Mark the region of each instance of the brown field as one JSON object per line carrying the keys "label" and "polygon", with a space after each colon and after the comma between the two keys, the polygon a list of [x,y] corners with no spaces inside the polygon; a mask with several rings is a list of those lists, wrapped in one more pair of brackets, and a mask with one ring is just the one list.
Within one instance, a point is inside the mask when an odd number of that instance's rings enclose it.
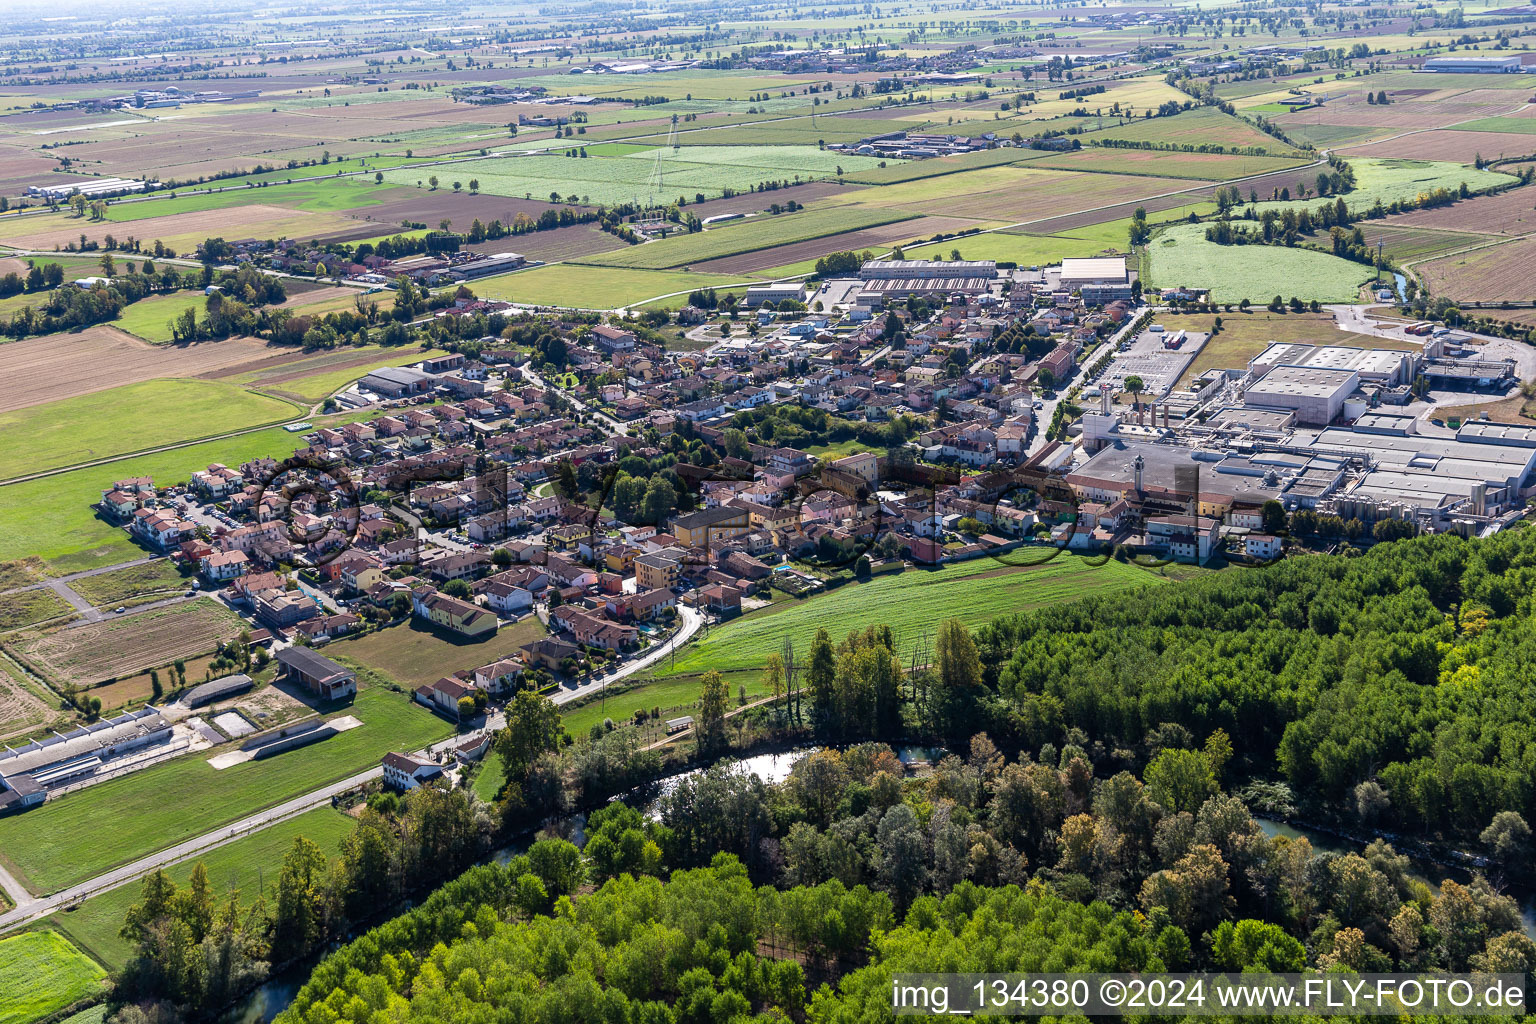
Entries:
{"label": "brown field", "polygon": [[1536,288],[1531,281],[1531,268],[1536,262],[1536,238],[1521,238],[1486,248],[1419,264],[1415,269],[1432,293],[1466,301],[1496,302],[1503,301],[1529,301],[1536,298]]}
{"label": "brown field", "polygon": [[766,193],[744,193],[732,197],[709,200],[703,203],[690,205],[689,210],[702,219],[730,213],[753,213],[768,209],[773,202],[782,205],[791,199],[803,205],[816,200],[846,195],[862,190],[865,186],[845,185],[832,181],[816,181],[802,184]]}
{"label": "brown field", "polygon": [[1519,235],[1536,231],[1536,190],[1527,187],[1513,189],[1491,196],[1476,197],[1443,207],[1387,217],[1379,222],[1386,226],[1422,227],[1505,235]]}
{"label": "brown field", "polygon": [[1536,153],[1536,137],[1529,134],[1437,130],[1411,134],[1388,140],[1345,147],[1347,154],[1372,157],[1392,157],[1463,162],[1471,165],[1478,154],[1486,158],[1523,156]]}
{"label": "brown field", "polygon": [[1499,103],[1476,103],[1458,104],[1438,102],[1411,102],[1395,103],[1384,108],[1361,103],[1354,105],[1330,103],[1325,107],[1274,115],[1272,120],[1283,128],[1315,124],[1392,129],[1426,129],[1445,128],[1460,122],[1501,114],[1509,110],[1513,104],[1507,99]]}
{"label": "brown field", "polygon": [[[1296,195],[1298,185],[1305,184],[1310,188],[1315,187],[1319,167],[1312,165],[1304,165],[1300,167],[1274,172],[1244,181],[1236,185],[1243,193],[1245,199],[1250,192],[1254,192],[1262,199],[1269,197],[1278,189],[1289,189],[1292,195]],[[1214,185],[1192,193],[1186,201],[1209,200],[1213,198],[1219,185]]]}
{"label": "brown field", "polygon": [[50,214],[7,221],[4,226],[5,243],[22,248],[55,249],[82,237],[99,243],[109,234],[122,238],[130,235],[141,240],[158,239],[177,249],[190,249],[193,244],[211,235],[240,236],[323,238],[357,230],[358,222],[353,219],[325,213],[308,213],[276,206],[252,204],[233,208],[181,213],[126,222],[102,221],[94,222],[68,214]]}
{"label": "brown field", "polygon": [[360,294],[357,288],[342,286],[323,286],[318,288],[298,289],[289,289],[290,295],[283,303],[267,308],[280,309],[292,309],[324,303],[344,297],[349,303],[354,295]]}
{"label": "brown field", "polygon": [[469,251],[485,253],[518,252],[531,259],[547,262],[557,262],[628,247],[627,243],[593,225],[573,225],[571,226],[498,239],[463,247]]}
{"label": "brown field", "polygon": [[11,273],[26,274],[30,268],[27,262],[19,258],[7,257],[9,258],[0,258],[0,276]]}
{"label": "brown field", "polygon": [[75,628],[66,628],[16,645],[18,651],[33,668],[49,679],[87,686],[113,678],[123,678],[143,670],[210,651],[220,642],[237,636],[243,624],[233,613],[209,599],[199,599],[139,614],[130,614]]}
{"label": "brown field", "polygon": [[[396,197],[358,211],[353,215],[356,219],[385,226],[375,234],[387,234],[390,228],[404,221],[424,223],[435,228],[440,220],[447,218],[460,230],[467,230],[474,219],[479,219],[488,224],[497,218],[508,224],[521,212],[536,219],[547,209],[562,209],[547,202],[489,195],[472,195],[466,191],[457,193],[444,187],[434,191],[403,186],[389,191],[387,195]],[[446,176],[443,170],[422,168],[421,176],[424,181],[434,173],[441,178]],[[474,177],[473,163],[465,165],[462,171],[464,181]]]}
{"label": "brown field", "polygon": [[163,377],[218,376],[267,356],[283,363],[303,356],[298,350],[270,348],[257,339],[235,338],[186,346],[150,345],[114,327],[99,325],[81,331],[36,337],[0,345],[0,406],[17,409]]}
{"label": "brown field", "polygon": [[953,233],[971,226],[969,221],[940,217],[925,217],[914,221],[905,221],[798,242],[717,259],[692,265],[693,271],[734,275],[748,275],[772,268],[785,266],[840,251],[885,250],[895,243],[929,237],[938,233]]}
{"label": "brown field", "polygon": [[1149,215],[1200,201],[1204,196],[1198,193],[1183,194],[1154,197],[1106,207],[1032,221],[1014,233],[1022,233],[1046,235],[1059,234],[1111,220],[1130,218],[1138,207],[1144,208]]}

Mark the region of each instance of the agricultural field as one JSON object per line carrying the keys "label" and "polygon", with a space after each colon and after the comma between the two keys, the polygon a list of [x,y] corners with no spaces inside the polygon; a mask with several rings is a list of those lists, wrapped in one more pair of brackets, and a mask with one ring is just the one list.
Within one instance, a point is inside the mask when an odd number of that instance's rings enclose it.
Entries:
{"label": "agricultural field", "polygon": [[1231,155],[1106,148],[1086,148],[1077,152],[1052,155],[1031,165],[1041,168],[1126,174],[1143,174],[1156,177],[1218,181],[1270,173],[1308,164],[1308,160],[1288,157]]}
{"label": "agricultural field", "polygon": [[1288,300],[1293,295],[1305,301],[1346,302],[1355,300],[1360,283],[1372,276],[1372,268],[1315,250],[1261,245],[1218,245],[1205,239],[1205,224],[1171,226],[1156,233],[1146,249],[1151,272],[1144,286],[1160,288],[1182,286],[1209,289],[1213,300],[1233,304],[1245,298],[1262,306],[1277,294]]}
{"label": "agricultural field", "polygon": [[1419,263],[1413,268],[1431,294],[1471,302],[1531,301],[1536,295],[1532,289],[1530,268],[1536,257],[1536,238],[1522,238],[1468,252]]}
{"label": "agricultural field", "polygon": [[[1126,120],[1122,123],[1085,133],[1085,146],[1092,146],[1099,140],[1121,140],[1141,143],[1170,144],[1177,147],[1223,146],[1229,149],[1242,148],[1263,149],[1264,155],[1306,159],[1305,155],[1280,140],[1268,135],[1241,118],[1226,114],[1212,107],[1200,107],[1168,117],[1137,118]],[[1180,155],[1169,152],[1167,156]]]}
{"label": "agricultural field", "polygon": [[28,338],[0,345],[0,398],[4,398],[4,407],[12,411],[151,380],[175,377],[214,377],[256,363],[271,365],[302,357],[299,351],[272,347],[254,339],[236,338],[173,347],[150,345],[112,326],[100,325],[77,331]]}
{"label": "agricultural field", "polygon": [[[283,859],[295,838],[302,837],[315,843],[329,856],[335,857],[354,823],[352,818],[327,806],[307,812],[168,868],[167,873],[178,886],[185,886],[196,863],[204,864],[216,900],[222,901],[227,893],[238,890],[244,907],[261,898],[274,899]],[[91,897],[55,916],[49,922],[114,971],[123,968],[132,952],[132,945],[118,934],[128,910],[141,899],[142,882],[133,882]]]}
{"label": "agricultural field", "polygon": [[1449,231],[1472,232],[1488,235],[1518,236],[1536,231],[1536,190],[1516,188],[1491,196],[1479,196],[1444,207],[1415,211],[1386,218],[1378,222],[1381,226]]}
{"label": "agricultural field", "polygon": [[[689,714],[699,704],[701,685],[697,674],[687,674],[645,682],[603,694],[600,699],[586,702],[577,707],[562,710],[562,723],[570,734],[579,738],[587,736],[591,729],[609,719],[620,725],[632,720],[637,711],[662,710],[661,720],[646,723],[641,734],[641,742],[651,742],[665,735],[664,719]],[[760,674],[738,673],[731,678],[730,707],[736,707],[740,696],[740,688],[744,687],[749,701],[769,694]]]}
{"label": "agricultural field", "polygon": [[[545,199],[557,195],[572,203],[615,205],[628,202],[654,204],[684,197],[692,203],[697,195],[712,199],[728,191],[743,192],[762,182],[788,182],[835,176],[838,166],[849,172],[878,166],[873,158],[825,153],[813,147],[699,147],[673,151],[662,147],[647,151],[581,158],[567,155],[534,155],[480,159],[452,171],[452,181],[478,180],[480,191],[501,196]],[[427,185],[434,173],[420,168],[384,171],[385,181],[402,185]],[[439,178],[442,185],[451,188],[451,181]]]}
{"label": "agricultural field", "polygon": [[[109,868],[204,833],[325,784],[376,766],[382,751],[415,751],[454,732],[447,722],[411,701],[408,695],[383,688],[362,689],[348,712],[364,724],[319,743],[264,760],[246,762],[217,771],[207,763],[208,751],[184,756],[85,788],[22,815],[0,819],[0,859],[35,893],[51,892],[97,875]],[[104,833],[99,821],[110,812],[118,824]],[[176,801],[165,800],[166,793],[177,793]]]}
{"label": "agricultural field", "polygon": [[154,344],[165,344],[174,341],[169,323],[187,309],[191,309],[200,319],[205,312],[207,298],[201,291],[191,290],[168,294],[150,296],[127,305],[114,323],[120,329]]}
{"label": "agricultural field", "polygon": [[327,645],[326,656],[348,661],[380,672],[411,688],[430,684],[459,670],[476,668],[516,654],[519,647],[547,634],[537,616],[529,615],[510,626],[503,626],[494,636],[478,641],[463,641],[412,620],[358,637],[339,640]]}
{"label": "agricultural field", "polygon": [[20,666],[6,656],[0,656],[0,738],[13,736],[30,731],[59,714],[58,699],[44,690],[35,682],[29,679]]}
{"label": "agricultural field", "polygon": [[[1048,552],[1025,549],[997,560],[982,558],[937,569],[914,568],[861,583],[848,583],[833,592],[800,600],[776,600],[772,606],[711,630],[709,636],[690,645],[680,657],[655,671],[658,678],[699,673],[712,668],[726,674],[760,672],[769,653],[779,649],[786,638],[806,647],[818,626],[828,626],[836,636],[876,623],[891,625],[901,651],[908,651],[944,619],[957,616],[974,627],[999,615],[1159,581],[1141,568],[1113,561],[1099,565],[1065,554],[1043,562]],[[1007,565],[1042,559],[1041,565]]]}
{"label": "agricultural field", "polygon": [[437,349],[403,348],[391,349],[381,346],[371,346],[338,349],[280,364],[270,369],[250,371],[232,379],[256,390],[308,406],[318,403],[375,369],[411,364],[441,352]]}
{"label": "agricultural field", "polygon": [[583,262],[607,266],[643,269],[660,269],[699,264],[706,261],[888,224],[913,218],[913,214],[842,207],[826,208],[810,206],[793,213],[765,214],[698,233],[681,235],[586,258]]}
{"label": "agricultural field", "polygon": [[212,650],[218,643],[234,638],[245,625],[233,612],[210,599],[201,598],[168,607],[114,618],[15,644],[15,652],[36,671],[48,679],[85,686]]}
{"label": "agricultural field", "polygon": [[250,392],[236,385],[193,379],[169,379],[141,383],[0,414],[0,475],[1,479],[122,455],[168,444],[292,419],[306,410],[283,400]]}
{"label": "agricultural field", "polygon": [[83,1000],[102,995],[106,972],[61,935],[45,928],[0,939],[0,1024],[30,1024]]}
{"label": "agricultural field", "polygon": [[1398,263],[1411,262],[1436,254],[1498,241],[1499,237],[1464,231],[1452,231],[1439,229],[1387,226],[1390,222],[1373,222],[1365,226],[1367,238],[1373,244],[1380,242],[1385,256]]}
{"label": "agricultural field", "polygon": [[[970,227],[969,221],[938,217],[895,220],[877,227],[846,232],[768,248],[763,248],[692,265],[692,270],[729,275],[773,274],[778,276],[812,273],[816,261],[825,254],[843,251],[883,253],[893,246],[936,234],[956,232]],[[774,269],[800,265],[794,270]]]}
{"label": "agricultural field", "polygon": [[886,185],[935,177],[987,167],[1020,163],[1045,158],[1052,155],[1051,151],[1013,148],[1001,148],[958,155],[911,161],[890,161],[887,166],[849,173],[843,179],[852,183],[871,185]]}
{"label": "agricultural field", "polygon": [[530,305],[586,309],[617,309],[668,297],[677,301],[669,304],[678,307],[686,304],[686,294],[694,288],[744,286],[759,279],[751,275],[733,276],[675,271],[642,270],[561,264],[476,280],[473,285],[474,294],[482,298],[497,299]]}

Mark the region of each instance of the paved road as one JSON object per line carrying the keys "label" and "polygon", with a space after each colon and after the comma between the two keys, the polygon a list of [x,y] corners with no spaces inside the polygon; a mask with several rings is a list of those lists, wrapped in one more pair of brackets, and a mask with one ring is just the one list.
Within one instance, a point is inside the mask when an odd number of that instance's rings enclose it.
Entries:
{"label": "paved road", "polygon": [[[1026,456],[1033,455],[1048,444],[1047,433],[1057,406],[1063,401],[1073,388],[1084,384],[1089,375],[1090,367],[1101,359],[1103,350],[1099,349],[1086,358],[1069,381],[1056,387],[1053,397],[1045,400],[1043,408],[1034,410],[1035,432],[1026,449]],[[1128,315],[1125,324],[1108,341],[1109,351],[1116,351],[1122,340],[1146,311],[1146,306],[1134,308]]]}
{"label": "paved road", "polygon": [[[322,787],[258,813],[117,868],[89,880],[42,897],[34,897],[12,876],[0,868],[0,885],[17,906],[0,916],[0,933],[35,920],[96,894],[133,882],[158,869],[184,861],[315,808],[328,804],[334,796],[345,793],[381,776],[381,769],[375,767]],[[604,676],[571,689],[562,689],[550,699],[559,706],[593,694],[660,661],[678,647],[688,642],[703,625],[703,614],[689,608],[679,608],[683,626],[666,643]],[[416,753],[430,756],[463,741],[464,737],[456,735]],[[504,715],[490,715],[485,728],[494,732],[505,725]]]}

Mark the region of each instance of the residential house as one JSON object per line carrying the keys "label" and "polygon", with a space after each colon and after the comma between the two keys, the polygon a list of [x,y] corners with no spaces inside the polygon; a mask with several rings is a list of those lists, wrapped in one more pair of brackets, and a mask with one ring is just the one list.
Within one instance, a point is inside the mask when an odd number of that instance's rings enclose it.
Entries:
{"label": "residential house", "polygon": [[466,637],[480,637],[494,634],[500,625],[495,614],[474,604],[441,593],[429,586],[423,585],[412,591],[412,605],[414,614],[442,628]]}

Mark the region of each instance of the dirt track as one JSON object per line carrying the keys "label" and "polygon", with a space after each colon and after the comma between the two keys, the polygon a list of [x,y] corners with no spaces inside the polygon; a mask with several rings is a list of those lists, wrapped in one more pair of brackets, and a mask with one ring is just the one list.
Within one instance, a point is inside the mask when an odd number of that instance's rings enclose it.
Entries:
{"label": "dirt track", "polygon": [[112,326],[96,326],[79,332],[48,335],[0,345],[0,406],[16,409],[162,377],[210,376],[269,355],[285,354],[292,358],[302,358],[300,350],[269,349],[263,341],[240,338],[182,346],[152,346]]}

